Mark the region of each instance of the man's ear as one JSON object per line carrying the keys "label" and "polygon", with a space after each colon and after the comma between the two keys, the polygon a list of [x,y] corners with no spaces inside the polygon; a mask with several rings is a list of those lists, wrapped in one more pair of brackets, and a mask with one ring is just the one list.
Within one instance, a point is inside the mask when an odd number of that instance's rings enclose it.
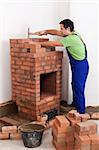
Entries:
{"label": "man's ear", "polygon": [[65,28],[69,31],[70,31],[70,27]]}

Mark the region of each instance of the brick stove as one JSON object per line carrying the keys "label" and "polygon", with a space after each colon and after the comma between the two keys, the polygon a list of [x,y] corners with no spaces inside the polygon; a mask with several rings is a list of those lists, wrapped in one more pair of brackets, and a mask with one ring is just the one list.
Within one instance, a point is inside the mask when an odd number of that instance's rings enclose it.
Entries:
{"label": "brick stove", "polygon": [[[40,42],[41,41],[46,41],[49,39],[43,39],[39,38],[41,39],[12,39],[10,40],[11,60],[11,68],[12,88],[12,100],[17,103],[16,104],[18,107],[19,114],[27,118],[29,118],[36,121],[38,116],[51,110],[56,109],[59,113],[60,107],[60,103],[61,97],[62,91],[61,93],[62,87],[61,89],[62,77],[62,58],[63,54],[64,53],[55,51],[55,47],[41,47]],[[34,41],[38,41],[39,43],[38,44]]]}

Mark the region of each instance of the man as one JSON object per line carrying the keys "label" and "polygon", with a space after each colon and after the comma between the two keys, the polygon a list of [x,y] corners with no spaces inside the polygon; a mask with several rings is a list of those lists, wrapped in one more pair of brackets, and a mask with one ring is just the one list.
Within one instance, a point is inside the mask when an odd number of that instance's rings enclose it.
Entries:
{"label": "man", "polygon": [[53,41],[41,42],[41,45],[44,46],[64,46],[66,48],[69,58],[71,67],[72,75],[72,84],[73,96],[73,100],[72,105],[74,105],[78,113],[83,114],[85,113],[85,97],[84,93],[85,89],[85,85],[87,77],[89,71],[89,67],[87,59],[87,53],[86,46],[81,38],[79,34],[74,31],[74,24],[71,20],[67,19],[63,19],[59,24],[60,24],[60,31],[58,30],[53,29],[49,30],[45,30],[33,33],[33,34],[38,35],[46,35],[48,34],[61,36],[64,38],[59,41]]}

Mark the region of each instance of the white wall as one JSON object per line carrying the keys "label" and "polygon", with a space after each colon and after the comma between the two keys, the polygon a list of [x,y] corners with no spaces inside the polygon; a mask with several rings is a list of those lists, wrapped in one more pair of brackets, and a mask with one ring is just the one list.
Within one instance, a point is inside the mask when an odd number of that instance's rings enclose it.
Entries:
{"label": "white wall", "polygon": [[27,31],[28,27],[30,28],[32,32],[46,28],[57,28],[59,27],[58,23],[62,20],[61,19],[68,17],[69,8],[69,4],[68,1],[62,0],[64,1],[58,0],[22,0],[12,0],[14,1],[8,0],[4,0],[2,3],[0,0],[0,42],[1,40],[0,49],[0,103],[5,102],[11,100],[11,85],[10,66],[10,58],[9,39],[12,38],[22,38],[27,37]]}
{"label": "white wall", "polygon": [[[98,70],[99,64],[99,43],[98,41],[98,46],[97,55],[97,65],[98,63],[97,70],[97,79],[98,77],[97,81],[98,85],[97,83],[97,91],[99,91],[99,69]],[[98,33],[97,31],[98,35],[98,39],[99,41],[99,16],[97,20],[98,20],[98,31],[97,29]],[[97,8],[98,6],[98,17],[99,15],[99,1],[98,4]],[[98,93],[98,101],[97,99],[99,105],[99,92]]]}
{"label": "white wall", "polygon": [[[76,30],[81,34],[84,40],[87,45],[88,53],[88,58],[90,67],[88,79],[86,85],[86,104],[89,105],[99,105],[99,59],[98,38],[98,23],[99,19],[98,14],[99,5],[98,1],[88,0],[78,0],[80,1],[75,0],[71,0],[70,3],[70,17],[75,23]],[[69,92],[70,94],[70,91]],[[71,95],[70,96],[71,98]]]}

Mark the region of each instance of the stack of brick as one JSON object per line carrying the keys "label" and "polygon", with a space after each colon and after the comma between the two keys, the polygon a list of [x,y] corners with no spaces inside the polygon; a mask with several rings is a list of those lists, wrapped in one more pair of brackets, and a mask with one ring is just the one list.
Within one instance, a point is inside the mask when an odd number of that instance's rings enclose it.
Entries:
{"label": "stack of brick", "polygon": [[[72,110],[65,116],[69,119],[70,123],[71,126],[74,127],[75,133],[75,150],[98,150],[99,148],[99,135],[96,134],[97,130],[97,127],[95,123],[90,120],[90,119],[94,119],[92,118],[97,119],[98,117],[98,111],[97,113],[93,113],[93,115],[88,115],[90,114],[86,113],[82,115],[80,115],[76,110]],[[95,146],[96,148],[96,149],[94,148]]]}
{"label": "stack of brick", "polygon": [[[11,39],[10,41],[11,57],[11,61],[12,91],[12,100],[15,101],[18,106],[18,109],[21,115],[26,118],[27,117],[28,119],[37,120],[37,116],[38,116],[52,109],[57,109],[59,112],[60,108],[60,102],[62,91],[61,93],[62,67],[62,52],[51,51],[47,51],[47,48],[41,47],[40,42],[36,43],[31,39]],[[42,41],[42,39],[41,39],[37,41]]]}
{"label": "stack of brick", "polygon": [[77,111],[75,110],[71,110],[71,112],[70,110],[66,116],[70,122],[71,126],[75,127],[76,123],[82,122],[81,121],[81,120],[80,116],[77,115]]}
{"label": "stack of brick", "polygon": [[99,150],[99,135],[97,133],[97,124],[93,122],[95,121],[90,120],[90,118],[88,114],[86,114],[80,115],[76,110],[72,110],[68,113],[67,117],[70,119],[68,119],[63,115],[60,116],[56,116],[52,129],[53,141],[53,143],[56,148],[56,150]]}
{"label": "stack of brick", "polygon": [[66,116],[70,122],[71,126],[75,127],[76,124],[82,122],[86,121],[90,119],[90,115],[87,113],[86,113],[82,115],[81,115],[75,110],[71,110],[71,112],[70,110]]}
{"label": "stack of brick", "polygon": [[57,150],[73,150],[74,144],[74,131],[72,127],[70,127],[70,123],[66,118],[65,116],[61,115],[60,116],[56,116],[52,129],[53,141],[53,143]]}
{"label": "stack of brick", "polygon": [[21,139],[21,135],[18,130],[18,127],[16,126],[4,126],[1,128],[0,135],[0,140],[4,140],[8,139],[17,140]]}
{"label": "stack of brick", "polygon": [[75,129],[75,150],[99,150],[99,135],[97,135],[97,126],[93,121],[89,120],[88,121],[79,123],[76,124]]}

